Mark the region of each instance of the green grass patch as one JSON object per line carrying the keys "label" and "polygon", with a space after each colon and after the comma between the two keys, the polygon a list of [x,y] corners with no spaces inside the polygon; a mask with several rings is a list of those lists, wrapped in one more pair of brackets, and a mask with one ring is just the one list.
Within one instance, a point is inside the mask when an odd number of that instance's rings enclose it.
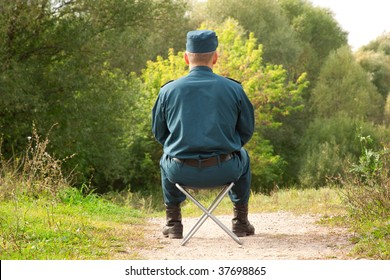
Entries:
{"label": "green grass patch", "polygon": [[382,260],[390,260],[390,219],[389,219],[373,220],[364,220],[357,222],[354,220],[348,220],[350,226],[353,230],[355,234],[352,240],[355,244],[353,251],[351,253],[354,257],[359,258]]}
{"label": "green grass patch", "polygon": [[114,204],[93,194],[83,196],[80,190],[69,188],[60,193],[58,200],[50,197],[33,198],[21,195],[1,202],[0,213],[0,259],[7,259],[112,259],[136,259],[138,255],[138,248],[145,246],[142,231],[144,219],[140,211]]}

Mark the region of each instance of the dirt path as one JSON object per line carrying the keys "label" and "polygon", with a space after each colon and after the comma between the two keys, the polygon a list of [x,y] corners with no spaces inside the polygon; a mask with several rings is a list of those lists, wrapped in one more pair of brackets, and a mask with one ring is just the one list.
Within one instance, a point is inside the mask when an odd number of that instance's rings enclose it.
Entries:
{"label": "dirt path", "polygon": [[[149,220],[150,224],[146,229],[146,236],[150,241],[150,247],[139,252],[144,259],[156,260],[201,259],[205,260],[222,259],[271,259],[275,260],[326,259],[348,259],[348,253],[351,248],[348,234],[345,229],[321,226],[316,223],[321,217],[317,215],[297,215],[287,212],[278,212],[274,213],[258,213],[249,215],[249,219],[256,229],[256,235],[242,238],[243,245],[238,245],[221,229],[211,220],[207,220],[199,230],[189,241],[185,246],[180,246],[181,240],[164,238],[160,232],[165,220],[154,218]],[[198,219],[192,218],[183,218],[184,235]],[[230,228],[231,216],[217,216],[223,223]]]}

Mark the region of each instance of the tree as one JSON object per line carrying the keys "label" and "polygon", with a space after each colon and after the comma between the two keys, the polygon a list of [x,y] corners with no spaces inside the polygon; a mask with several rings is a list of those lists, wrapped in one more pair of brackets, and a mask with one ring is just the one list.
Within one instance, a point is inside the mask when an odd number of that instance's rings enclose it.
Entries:
{"label": "tree", "polygon": [[207,3],[208,13],[213,20],[221,23],[229,17],[236,19],[247,32],[253,32],[259,43],[263,45],[263,58],[264,62],[278,65],[281,64],[284,68],[289,70],[296,62],[302,50],[299,44],[296,34],[290,25],[278,2],[270,0],[252,0],[246,1],[224,0],[209,0]]}
{"label": "tree", "polygon": [[303,137],[299,151],[301,155],[299,174],[300,183],[305,186],[324,186],[329,179],[334,180],[337,176],[343,178],[347,167],[358,160],[360,154],[359,135],[365,136],[370,135],[375,139],[375,144],[379,145],[380,132],[373,123],[381,122],[383,107],[383,99],[371,82],[368,74],[356,61],[349,47],[345,46],[331,53],[322,68],[316,85],[312,93],[310,101],[313,119]]}
{"label": "tree", "polygon": [[299,153],[302,155],[299,164],[299,169],[298,176],[300,185],[304,187],[321,187],[330,182],[334,183],[343,178],[351,165],[358,162],[361,151],[359,136],[366,136],[370,135],[374,141],[375,145],[379,147],[380,138],[379,133],[373,125],[352,116],[336,115],[329,118],[316,118],[309,126],[300,144]]}
{"label": "tree", "polygon": [[371,81],[376,87],[380,94],[385,98],[387,97],[390,92],[390,33],[385,33],[376,39],[371,42],[366,46],[364,46],[355,53],[355,56],[360,65],[370,74]]}
{"label": "tree", "polygon": [[311,81],[311,85],[314,86],[316,79],[323,64],[330,52],[339,48],[347,43],[347,34],[335,19],[332,12],[326,8],[314,7],[309,1],[303,0],[281,0],[280,4],[283,10],[298,38],[302,49],[300,56],[296,64],[295,73],[307,72],[309,81]]}
{"label": "tree", "polygon": [[355,118],[360,118],[364,120],[379,121],[382,116],[384,101],[371,82],[367,74],[355,60],[348,46],[343,48],[331,53],[321,70],[316,86],[313,90],[311,101],[313,112],[315,117],[326,118],[330,118],[341,114]]}
{"label": "tree", "polygon": [[34,122],[40,134],[45,134],[53,125],[57,124],[51,134],[50,151],[60,158],[76,154],[68,163],[68,168],[80,175],[77,184],[90,180],[99,191],[105,191],[117,186],[124,187],[128,179],[128,156],[124,139],[128,128],[127,121],[133,118],[133,105],[137,96],[139,87],[137,81],[127,74],[133,71],[139,71],[144,65],[146,60],[153,57],[165,48],[178,42],[174,26],[179,30],[186,27],[185,8],[185,1],[177,0],[160,1],[154,0],[137,1],[105,0],[62,0],[12,1],[0,0],[0,135],[2,139],[4,155],[10,157],[22,152]]}
{"label": "tree", "polygon": [[365,46],[364,45],[361,49],[364,51],[369,51],[371,50],[377,52],[382,52],[386,55],[390,55],[390,33],[388,32],[384,32],[384,33],[374,40],[370,42]]}

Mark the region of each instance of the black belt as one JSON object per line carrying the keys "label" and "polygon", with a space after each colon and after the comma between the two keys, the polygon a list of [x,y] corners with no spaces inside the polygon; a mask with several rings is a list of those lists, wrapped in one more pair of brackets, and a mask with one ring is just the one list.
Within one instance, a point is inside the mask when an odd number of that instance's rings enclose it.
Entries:
{"label": "black belt", "polygon": [[194,167],[209,167],[213,166],[218,165],[218,163],[224,162],[229,160],[232,158],[232,154],[221,154],[223,155],[214,156],[209,158],[203,159],[187,159],[171,158],[174,160],[181,163]]}

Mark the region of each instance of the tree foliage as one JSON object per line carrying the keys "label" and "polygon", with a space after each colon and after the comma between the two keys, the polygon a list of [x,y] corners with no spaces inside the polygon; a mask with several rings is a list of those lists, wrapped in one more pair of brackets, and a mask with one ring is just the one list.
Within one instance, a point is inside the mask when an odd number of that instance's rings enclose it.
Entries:
{"label": "tree foliage", "polygon": [[381,95],[386,99],[390,92],[390,33],[385,33],[374,40],[367,45],[362,47],[355,55],[356,59],[359,63],[370,75],[371,82],[374,84]]}
{"label": "tree foliage", "polygon": [[336,115],[329,118],[316,118],[310,125],[305,134],[300,144],[299,151],[301,155],[298,177],[300,182],[303,187],[318,187],[326,185],[328,182],[344,176],[350,165],[357,162],[360,154],[360,145],[358,135],[372,135],[375,145],[379,145],[380,137],[374,126],[352,116]]}
{"label": "tree foliage", "polygon": [[382,116],[383,100],[371,82],[367,74],[354,59],[354,58],[348,47],[343,47],[330,55],[321,70],[317,84],[313,91],[311,100],[315,116],[317,117],[328,118],[341,114],[355,118],[360,118],[367,120],[379,121]]}
{"label": "tree foliage", "polygon": [[346,167],[357,162],[360,152],[358,140],[358,135],[371,135],[375,140],[375,144],[379,146],[380,138],[380,133],[371,123],[380,123],[383,118],[383,99],[371,82],[368,74],[356,61],[349,48],[344,47],[331,53],[322,68],[316,85],[312,92],[311,101],[314,119],[306,132],[301,144],[300,151],[302,155],[300,162],[299,178],[301,183],[306,186],[322,186],[326,184],[327,180],[345,176]]}
{"label": "tree foliage", "polygon": [[208,13],[214,21],[221,23],[229,17],[236,19],[243,28],[249,32],[253,32],[255,36],[263,47],[263,60],[267,63],[282,65],[287,69],[296,63],[297,58],[301,51],[296,34],[290,25],[278,2],[270,0],[252,0],[246,1],[224,0],[210,0],[207,3]]}
{"label": "tree foliage", "polygon": [[332,12],[328,9],[314,6],[308,1],[304,0],[281,0],[280,4],[299,40],[302,49],[298,61],[296,62],[294,72],[299,73],[305,71],[308,73],[308,79],[314,84],[319,71],[330,52],[339,48],[347,44],[347,33],[342,29],[340,25],[335,19]]}
{"label": "tree foliage", "polygon": [[[147,0],[143,1],[97,0],[64,0],[10,1],[0,0],[0,129],[3,140],[4,154],[10,156],[21,152],[31,131],[32,122],[35,122],[39,133],[44,134],[54,124],[58,124],[52,134],[50,150],[61,157],[76,154],[68,164],[69,169],[76,168],[81,182],[91,180],[99,190],[106,190],[119,183],[123,185],[127,179],[128,154],[123,151],[127,147],[123,141],[127,126],[125,125],[132,117],[132,108],[138,92],[138,85],[127,75],[132,71],[139,71],[147,60],[163,50],[168,45],[177,43],[175,32],[186,28],[185,1],[163,1]],[[156,32],[166,32],[166,37],[155,37]]]}
{"label": "tree foliage", "polygon": [[322,64],[331,50],[337,49],[343,45],[347,44],[347,33],[343,31],[331,12],[325,8],[315,7],[309,2],[304,0],[284,0],[280,1],[262,0],[239,1],[229,0],[209,0],[207,3],[207,15],[213,20],[220,23],[230,17],[236,19],[247,32],[253,32],[255,36],[263,46],[263,58],[266,63],[277,64],[282,64],[289,72],[290,77],[297,77],[305,72],[308,73],[309,80],[314,80]]}

